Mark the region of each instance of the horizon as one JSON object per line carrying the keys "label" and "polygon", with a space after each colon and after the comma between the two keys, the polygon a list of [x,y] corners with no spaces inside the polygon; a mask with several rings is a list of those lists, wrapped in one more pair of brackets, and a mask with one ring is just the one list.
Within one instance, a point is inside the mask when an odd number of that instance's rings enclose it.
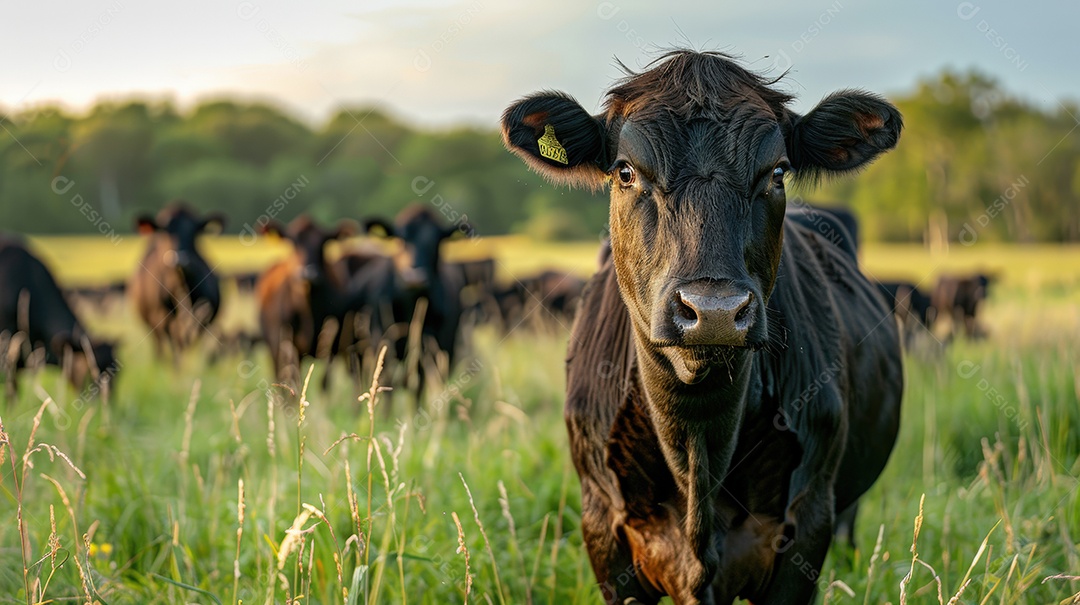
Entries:
{"label": "horizon", "polygon": [[[974,70],[992,77],[1013,97],[1044,110],[1080,102],[1080,69],[1069,61],[1068,24],[1080,16],[1080,5],[1024,8],[997,1],[938,4],[925,0],[887,9],[851,5],[849,0],[823,0],[782,11],[760,6],[697,7],[694,3],[667,3],[662,8],[629,1],[575,4],[567,0],[542,7],[521,3],[493,5],[492,0],[377,2],[358,8],[340,0],[299,7],[244,0],[223,5],[203,0],[190,7],[143,6],[127,0],[101,0],[83,4],[70,1],[58,19],[44,6],[18,5],[0,44],[5,56],[30,57],[8,66],[8,85],[0,95],[0,109],[17,114],[52,105],[77,115],[102,102],[168,102],[182,112],[211,100],[265,103],[310,126],[322,123],[345,108],[368,107],[418,127],[494,127],[503,108],[515,98],[541,88],[563,89],[589,107],[599,107],[603,92],[619,74],[616,59],[638,69],[671,46],[728,52],[754,71],[777,74],[790,70],[782,81],[796,97],[795,109],[808,107],[833,90],[855,86],[894,97],[912,90],[918,82],[947,70],[964,73]],[[49,28],[30,27],[48,21]]]}
{"label": "horizon", "polygon": [[[398,107],[375,101],[344,102],[328,107],[318,115],[313,115],[292,105],[282,98],[235,91],[210,91],[190,99],[178,99],[174,91],[132,91],[121,94],[104,93],[85,104],[77,105],[56,99],[46,99],[17,108],[0,104],[0,116],[18,116],[56,109],[77,120],[86,117],[96,108],[107,105],[122,106],[141,103],[149,107],[169,106],[181,117],[189,117],[198,108],[217,103],[232,103],[238,105],[266,106],[311,129],[317,129],[343,113],[363,111],[384,116],[401,125],[421,131],[437,131],[461,129],[498,129],[498,114],[492,122],[464,118],[456,121],[432,122],[409,114]],[[938,71],[919,76],[903,88],[878,93],[893,101],[914,94],[921,83],[933,80],[947,73],[963,75],[973,73],[993,78],[1000,86],[1006,98],[1041,111],[1052,113],[1061,108],[1068,110],[1080,105],[1080,97],[1067,96],[1053,99],[1051,103],[1043,103],[1016,90],[1010,88],[993,74],[970,67],[942,66]],[[778,83],[782,88],[786,80],[782,79]],[[797,96],[794,102],[798,103],[803,99]]]}

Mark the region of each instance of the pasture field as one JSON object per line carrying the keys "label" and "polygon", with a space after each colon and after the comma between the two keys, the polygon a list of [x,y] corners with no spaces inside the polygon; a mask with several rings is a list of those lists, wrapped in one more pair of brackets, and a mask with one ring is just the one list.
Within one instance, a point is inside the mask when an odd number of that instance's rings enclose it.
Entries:
{"label": "pasture field", "polygon": [[[449,378],[433,386],[418,409],[405,393],[380,392],[371,415],[339,365],[328,393],[315,386],[325,369],[317,365],[303,405],[271,381],[270,359],[260,347],[249,358],[230,352],[211,361],[209,338],[175,365],[156,361],[145,329],[123,304],[102,313],[83,308],[94,332],[122,339],[117,391],[108,406],[80,399],[52,368],[23,376],[19,397],[0,406],[4,432],[0,452],[0,603],[66,602],[137,603],[391,603],[602,604],[581,539],[578,482],[570,461],[562,415],[566,330],[555,323],[503,333],[485,325],[475,330]],[[962,603],[1077,603],[1080,582],[1080,249],[1056,247],[954,247],[946,257],[914,247],[873,245],[863,251],[863,266],[870,275],[928,281],[942,273],[982,269],[996,273],[984,319],[990,338],[941,344],[936,336],[921,337],[906,355],[906,391],[901,433],[887,470],[862,501],[855,548],[833,546],[820,584],[829,603],[943,603],[959,592]],[[133,236],[117,244],[85,238],[35,238],[32,243],[65,283],[87,284],[124,278],[143,247]],[[597,244],[534,244],[516,237],[455,242],[450,257],[497,255],[503,279],[553,265],[587,274],[595,264]],[[208,243],[208,255],[225,272],[255,270],[286,249],[280,244],[248,246],[225,236]],[[224,330],[255,325],[253,303],[234,298],[226,302]]]}

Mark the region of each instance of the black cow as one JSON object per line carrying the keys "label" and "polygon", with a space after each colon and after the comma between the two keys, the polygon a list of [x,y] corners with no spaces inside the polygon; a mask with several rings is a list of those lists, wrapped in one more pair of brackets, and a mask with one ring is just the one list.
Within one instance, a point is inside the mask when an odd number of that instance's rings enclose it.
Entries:
{"label": "black cow", "polygon": [[[343,222],[334,230],[320,228],[309,216],[303,215],[284,226],[274,220],[261,227],[262,233],[275,233],[288,239],[293,246],[294,253],[265,270],[255,286],[262,336],[272,356],[276,378],[297,388],[301,380],[299,364],[304,357],[313,357],[331,362],[341,347],[342,327],[346,310],[345,275],[326,259],[326,247],[329,242],[353,235],[354,229],[351,223]],[[329,384],[329,362],[323,381],[324,390]]]}
{"label": "black cow", "polygon": [[902,117],[892,105],[876,95],[848,90],[830,95],[805,116],[789,109],[790,97],[720,53],[675,51],[640,73],[631,73],[608,93],[604,111],[593,117],[566,94],[546,92],[521,99],[503,113],[503,136],[508,147],[549,180],[595,188],[610,186],[611,260],[592,278],[581,301],[568,354],[566,420],[582,490],[582,531],[607,603],[655,603],[666,593],[677,603],[730,603],[736,596],[764,603],[807,603],[812,601],[838,513],[852,507],[882,472],[897,436],[902,385],[901,342],[887,307],[857,268],[850,253],[796,221],[785,221],[785,182],[790,176],[807,181],[856,170],[898,142]]}
{"label": "black cow", "polygon": [[398,360],[405,360],[409,349],[409,332],[419,300],[427,300],[418,342],[420,357],[416,358],[415,372],[414,393],[420,395],[424,386],[426,366],[439,351],[444,352],[448,362],[452,364],[462,314],[460,294],[463,285],[461,270],[449,266],[441,260],[440,248],[443,241],[467,231],[467,226],[444,227],[429,208],[416,204],[403,209],[392,223],[380,218],[370,218],[365,221],[365,230],[371,233],[382,232],[385,236],[398,240],[399,248],[393,256],[369,260],[349,280],[350,309],[362,314],[367,320],[358,340],[362,341],[357,352],[361,355],[376,352],[384,342],[390,344],[390,354]]}
{"label": "black cow", "polygon": [[168,344],[175,362],[180,352],[209,327],[216,317],[221,306],[221,291],[219,278],[202,255],[197,244],[198,237],[209,228],[220,230],[224,224],[224,216],[218,213],[200,216],[184,201],[174,201],[161,210],[156,218],[144,215],[136,219],[139,232],[150,235],[149,245],[127,288],[138,314],[152,331],[157,352],[160,357]]}
{"label": "black cow", "polygon": [[30,252],[20,240],[3,236],[0,240],[0,345],[0,369],[6,374],[6,392],[12,401],[16,393],[18,369],[26,364],[35,350],[43,352],[44,363],[61,366],[66,376],[76,388],[81,389],[92,383],[92,390],[106,400],[120,366],[115,357],[113,343],[89,339],[88,333],[73,312],[52,275],[43,263]]}
{"label": "black cow", "polygon": [[936,314],[930,296],[919,290],[916,284],[904,281],[878,281],[876,285],[880,293],[888,304],[891,310],[900,322],[904,332],[906,344],[910,345],[913,338],[920,331],[929,329]]}
{"label": "black cow", "polygon": [[936,311],[935,321],[947,317],[951,320],[950,327],[951,335],[962,331],[969,338],[979,338],[985,336],[985,332],[977,321],[977,316],[988,295],[988,290],[994,278],[989,275],[979,273],[967,276],[940,276],[932,295],[932,305]]}
{"label": "black cow", "polygon": [[576,307],[586,283],[581,277],[559,270],[545,270],[538,274],[515,279],[513,283],[495,290],[493,297],[500,313],[504,332],[508,333],[523,326],[530,327],[559,327],[566,329],[573,320]]}
{"label": "black cow", "polygon": [[849,210],[841,207],[826,207],[800,203],[788,205],[788,216],[835,245],[845,250],[852,256],[857,258],[859,243],[859,233],[857,217]]}

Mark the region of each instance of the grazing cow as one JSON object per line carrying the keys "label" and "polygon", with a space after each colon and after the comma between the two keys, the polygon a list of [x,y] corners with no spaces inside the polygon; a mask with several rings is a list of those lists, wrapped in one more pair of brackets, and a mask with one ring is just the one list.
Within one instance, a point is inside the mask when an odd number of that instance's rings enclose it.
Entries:
{"label": "grazing cow", "polygon": [[82,286],[62,289],[65,298],[77,309],[84,307],[89,307],[102,314],[106,314],[124,302],[126,290],[126,283],[121,281],[97,286]]}
{"label": "grazing cow", "polygon": [[905,337],[905,342],[910,345],[912,339],[919,330],[929,329],[935,314],[931,299],[913,283],[902,281],[883,281],[876,283],[879,292],[885,300],[893,313],[900,321]]}
{"label": "grazing cow", "polygon": [[167,344],[176,362],[181,351],[212,324],[218,313],[221,302],[220,280],[199,250],[197,242],[200,235],[209,228],[220,230],[224,224],[223,214],[215,213],[200,217],[185,201],[174,201],[167,205],[156,217],[142,216],[137,219],[139,232],[150,235],[149,245],[128,286],[133,303],[142,320],[152,329],[157,353],[161,356]]}
{"label": "grazing cow", "polygon": [[350,278],[348,290],[350,298],[349,308],[366,316],[366,326],[359,338],[364,341],[358,353],[377,351],[382,342],[390,344],[390,353],[398,360],[405,360],[409,349],[409,332],[419,300],[427,300],[419,337],[421,358],[417,358],[415,392],[417,396],[423,391],[426,361],[440,351],[445,353],[447,362],[452,363],[462,314],[460,295],[463,286],[461,269],[452,268],[441,260],[440,248],[443,241],[467,230],[468,225],[444,227],[429,208],[415,203],[401,211],[392,223],[380,218],[370,218],[365,221],[365,231],[373,233],[381,230],[384,235],[399,241],[399,249],[391,256],[371,260]]}
{"label": "grazing cow", "polygon": [[495,284],[496,262],[491,258],[464,261],[446,262],[447,270],[457,274],[456,280],[461,285],[460,302],[462,310],[461,335],[467,339],[470,335],[469,328],[491,321],[499,313],[495,298]]}
{"label": "grazing cow", "polygon": [[604,112],[594,117],[564,93],[544,92],[521,99],[504,112],[504,143],[550,181],[597,188],[610,186],[611,258],[591,280],[580,303],[568,352],[566,419],[582,492],[582,530],[595,573],[607,603],[656,603],[666,593],[677,603],[729,603],[737,597],[764,603],[809,603],[813,598],[838,514],[853,506],[883,470],[898,434],[903,364],[897,330],[883,301],[858,270],[851,254],[797,221],[785,221],[785,181],[789,175],[808,181],[856,170],[896,144],[902,127],[899,111],[878,96],[848,89],[829,96],[805,116],[789,109],[790,97],[720,53],[675,51],[608,91]]}
{"label": "grazing cow", "polygon": [[[262,337],[271,352],[276,377],[287,384],[299,387],[300,377],[299,363],[306,355],[331,362],[340,347],[341,328],[345,307],[344,274],[327,260],[325,252],[329,242],[351,236],[354,230],[350,223],[344,221],[334,230],[323,229],[314,223],[310,217],[302,214],[286,227],[273,220],[261,228],[264,233],[275,233],[288,239],[293,245],[293,254],[268,268],[255,284]],[[323,381],[323,388],[328,387],[330,371],[329,366]]]}
{"label": "grazing cow", "polygon": [[993,280],[992,276],[980,273],[965,277],[949,276],[940,277],[931,297],[932,305],[936,312],[935,321],[947,316],[951,321],[950,331],[954,335],[962,329],[966,337],[974,339],[985,336],[984,330],[978,325],[977,316],[982,305],[988,296],[988,289]]}
{"label": "grazing cow", "polygon": [[16,238],[0,237],[0,344],[0,368],[6,374],[6,392],[12,401],[16,393],[17,371],[27,363],[35,350],[43,351],[45,364],[61,365],[66,376],[78,390],[90,383],[93,391],[106,400],[120,365],[114,357],[114,343],[92,340],[74,313],[48,269]]}
{"label": "grazing cow", "polygon": [[546,270],[538,274],[520,279],[499,294],[498,298],[504,317],[504,329],[511,330],[531,319],[534,325],[543,325],[551,320],[557,325],[569,328],[568,324],[573,321],[576,305],[584,289],[586,281],[575,275],[563,271],[553,270]]}

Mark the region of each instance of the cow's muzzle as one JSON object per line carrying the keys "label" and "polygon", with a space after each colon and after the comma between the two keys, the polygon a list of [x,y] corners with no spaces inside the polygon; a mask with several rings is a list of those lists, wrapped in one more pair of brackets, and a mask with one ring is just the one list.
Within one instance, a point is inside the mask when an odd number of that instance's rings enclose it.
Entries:
{"label": "cow's muzzle", "polygon": [[699,280],[673,288],[662,311],[661,323],[666,325],[656,327],[669,334],[682,346],[726,346],[741,347],[747,345],[748,336],[756,321],[756,310],[759,304],[752,289],[732,281]]}

